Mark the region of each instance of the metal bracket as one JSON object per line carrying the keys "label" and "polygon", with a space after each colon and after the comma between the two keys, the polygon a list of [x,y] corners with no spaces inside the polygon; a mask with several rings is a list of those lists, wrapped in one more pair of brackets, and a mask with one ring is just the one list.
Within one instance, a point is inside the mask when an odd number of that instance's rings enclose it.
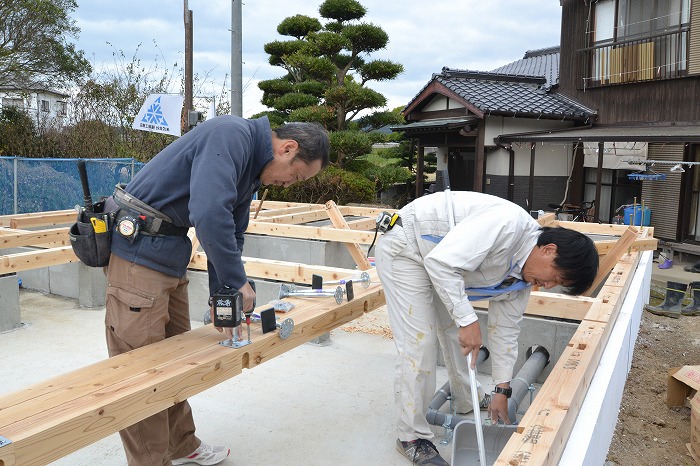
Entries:
{"label": "metal bracket", "polygon": [[2,447],[12,443],[12,441],[4,437],[0,436],[0,447]]}
{"label": "metal bracket", "polygon": [[250,340],[238,340],[234,339],[222,340],[224,341],[219,342],[220,345],[236,349],[239,348],[246,346],[252,343]]}

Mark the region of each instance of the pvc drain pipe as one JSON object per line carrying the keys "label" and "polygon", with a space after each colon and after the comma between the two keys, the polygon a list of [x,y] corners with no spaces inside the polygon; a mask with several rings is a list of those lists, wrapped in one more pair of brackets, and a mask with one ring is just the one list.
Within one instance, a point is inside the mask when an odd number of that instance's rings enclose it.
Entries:
{"label": "pvc drain pipe", "polygon": [[[535,345],[527,349],[525,362],[514,378],[510,383],[512,394],[508,401],[508,414],[510,421],[515,423],[517,412],[523,399],[544,368],[549,362],[549,353],[543,346]],[[460,422],[468,419],[473,421],[470,414],[446,413],[439,411],[451,395],[450,385],[448,380],[435,394],[428,408],[426,418],[431,425],[453,428]],[[477,358],[477,365],[489,357],[488,349],[482,347]]]}

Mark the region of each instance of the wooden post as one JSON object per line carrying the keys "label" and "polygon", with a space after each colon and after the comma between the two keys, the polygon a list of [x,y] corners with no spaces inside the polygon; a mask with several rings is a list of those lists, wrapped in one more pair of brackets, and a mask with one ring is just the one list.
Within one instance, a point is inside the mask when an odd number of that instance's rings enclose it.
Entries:
{"label": "wooden post", "polygon": [[600,261],[598,273],[591,287],[583,294],[586,296],[592,296],[592,295],[607,276],[621,257],[630,250],[631,247],[637,238],[637,229],[630,226],[619,239],[615,245]]}
{"label": "wooden post", "polygon": [[[371,265],[364,252],[357,243],[345,243],[346,246],[351,256],[360,270],[367,270],[371,268]],[[350,228],[344,218],[334,201],[328,201],[325,205],[330,219],[335,228],[350,230]]]}

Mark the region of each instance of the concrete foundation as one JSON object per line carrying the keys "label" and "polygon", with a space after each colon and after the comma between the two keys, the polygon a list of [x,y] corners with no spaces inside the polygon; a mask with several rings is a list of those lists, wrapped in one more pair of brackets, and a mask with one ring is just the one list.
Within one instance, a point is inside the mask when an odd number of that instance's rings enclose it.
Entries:
{"label": "concrete foundation", "polygon": [[19,291],[18,278],[16,274],[0,275],[0,332],[12,330],[20,326],[21,322],[19,300]]}
{"label": "concrete foundation", "polygon": [[24,288],[76,299],[81,307],[94,308],[100,308],[105,305],[106,293],[106,278],[102,268],[89,267],[79,262],[75,262],[38,269],[23,271],[17,274],[22,280]]}
{"label": "concrete foundation", "polygon": [[357,267],[346,247],[343,243],[280,237],[273,237],[261,235],[245,235],[244,255],[263,259],[280,260],[288,262],[297,262],[310,265],[320,265],[352,269]]}

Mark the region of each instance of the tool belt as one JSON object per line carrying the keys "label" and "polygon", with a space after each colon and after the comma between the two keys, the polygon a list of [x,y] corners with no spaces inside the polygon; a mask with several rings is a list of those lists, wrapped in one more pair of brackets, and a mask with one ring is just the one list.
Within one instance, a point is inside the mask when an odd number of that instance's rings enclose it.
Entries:
{"label": "tool belt", "polygon": [[116,218],[116,230],[119,234],[133,242],[134,239],[140,234],[155,236],[185,236],[190,227],[182,227],[174,225],[170,217],[154,208],[125,191],[121,185],[117,185],[113,197],[115,202],[120,208]]}
{"label": "tool belt", "polygon": [[69,228],[69,237],[73,251],[84,264],[91,267],[103,267],[108,265],[111,252],[111,230],[119,208],[111,197],[103,197],[99,202],[95,203],[89,211],[83,207],[79,209],[76,222]]}

